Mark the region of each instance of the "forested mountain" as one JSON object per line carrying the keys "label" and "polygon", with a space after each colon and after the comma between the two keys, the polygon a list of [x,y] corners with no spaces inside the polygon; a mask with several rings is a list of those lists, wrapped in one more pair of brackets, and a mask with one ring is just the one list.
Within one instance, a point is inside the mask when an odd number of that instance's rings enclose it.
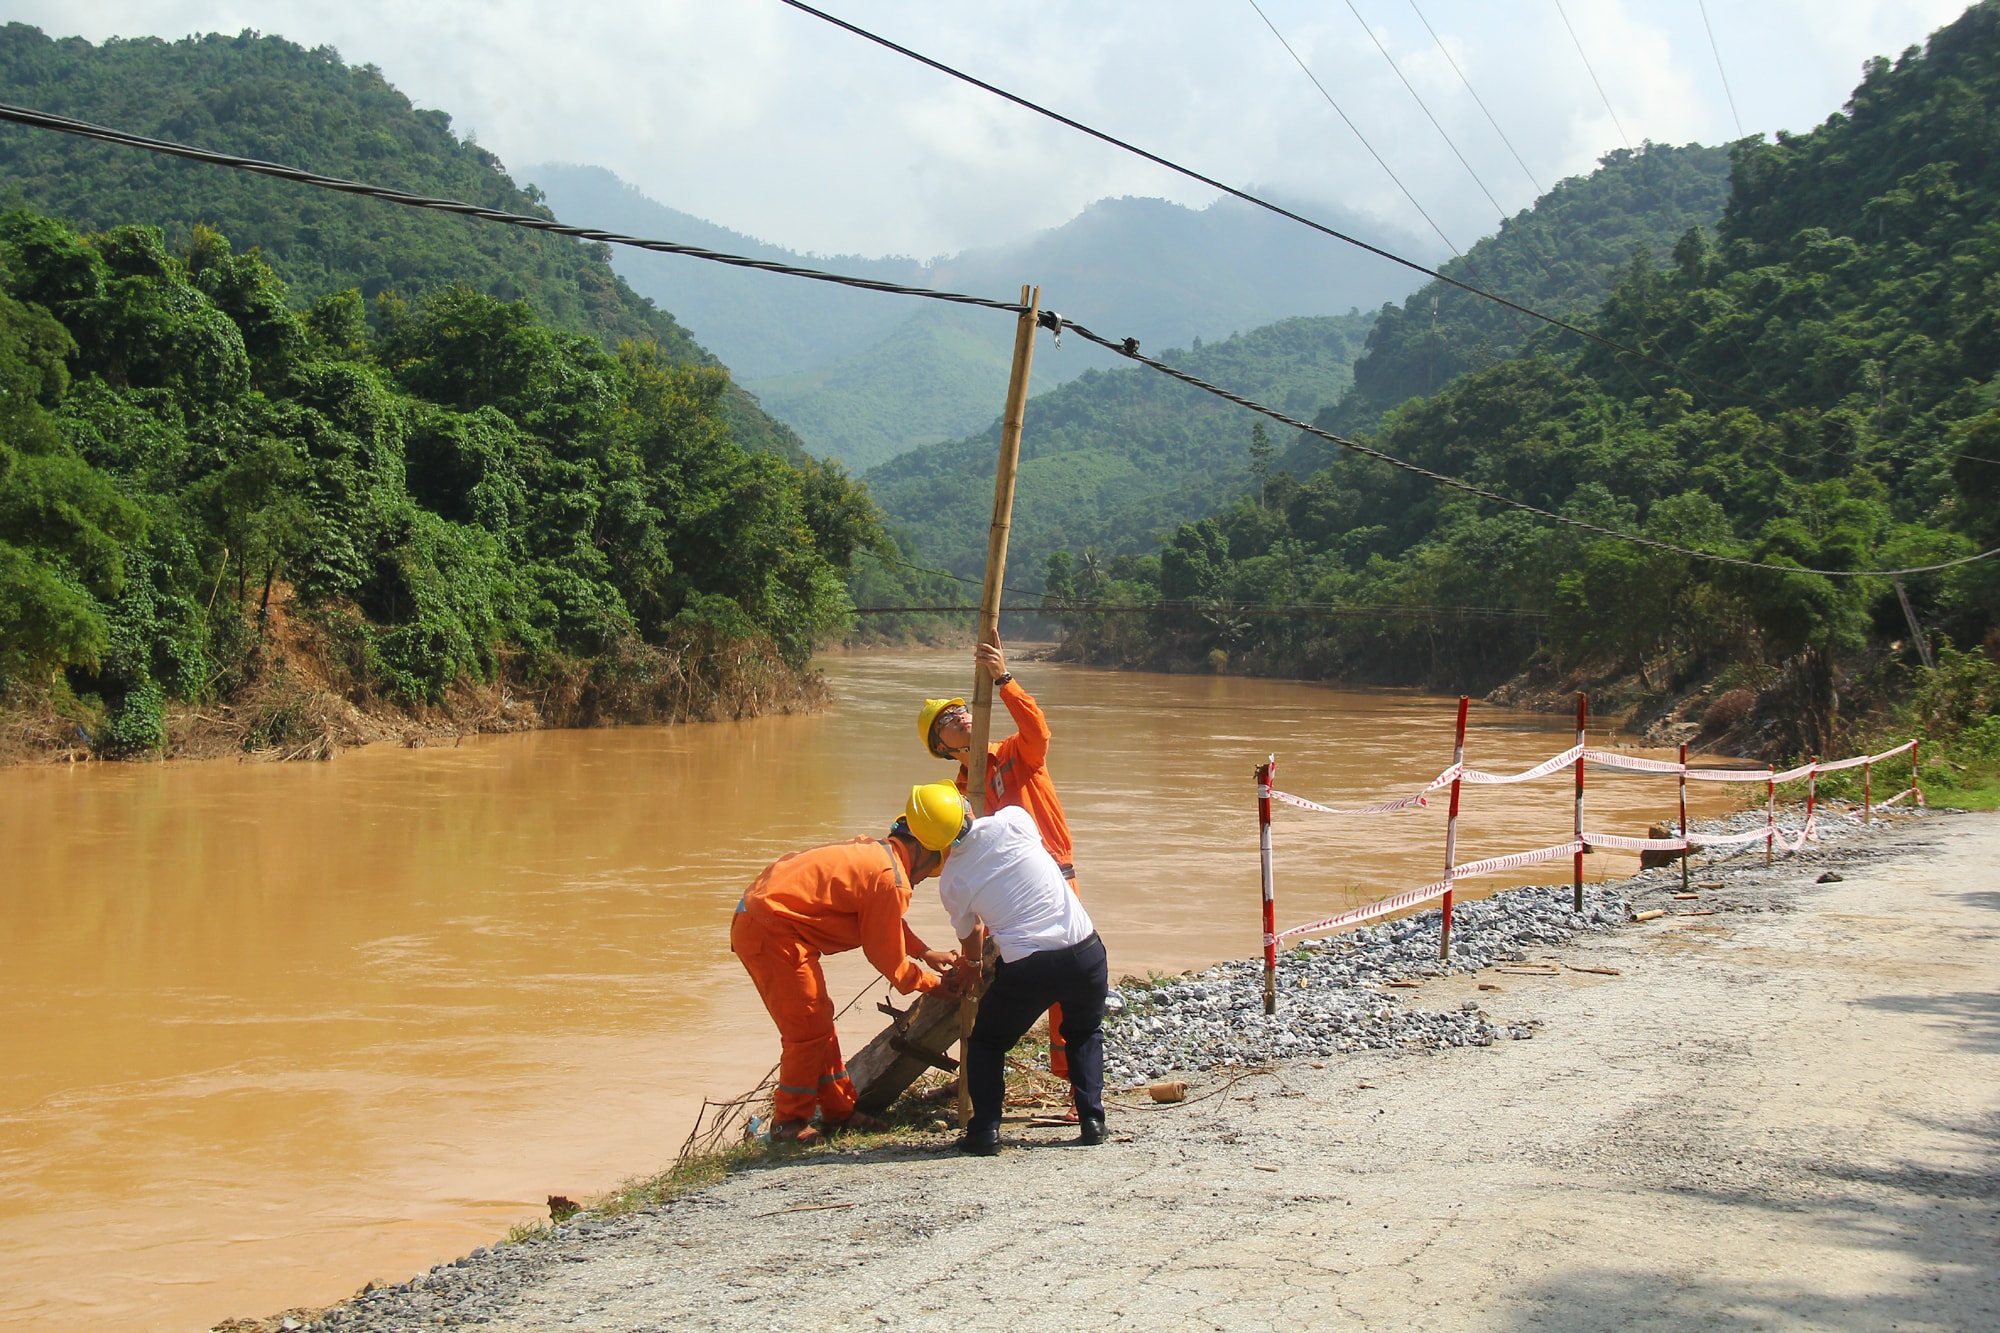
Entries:
{"label": "forested mountain", "polygon": [[[1638,151],[1615,150],[1589,175],[1565,180],[1438,271],[1546,314],[1584,317],[1597,308],[1638,246],[1662,261],[1689,226],[1715,227],[1728,197],[1730,158],[1726,148],[1648,144]],[[1384,413],[1412,397],[1427,396],[1457,376],[1515,355],[1542,324],[1447,283],[1432,280],[1399,306],[1385,305],[1369,334],[1366,350],[1355,365],[1353,386],[1321,425],[1342,433],[1375,428]]]}
{"label": "forested mountain", "polygon": [[[674,363],[717,365],[669,313],[640,297],[612,270],[603,247],[349,197],[288,183],[24,128],[0,125],[0,198],[66,219],[87,232],[133,223],[163,227],[169,246],[185,245],[197,224],[215,227],[242,249],[254,248],[304,302],[353,287],[369,300],[387,290],[413,300],[454,285],[506,300],[526,300],[553,327],[596,336],[609,348],[629,337],[651,341]],[[278,37],[209,35],[180,41],[51,39],[36,28],[13,22],[0,28],[0,100],[182,142],[515,212],[543,212],[537,192],[516,186],[493,155],[453,133],[447,113],[416,108],[372,67],[349,67],[330,49],[308,50]],[[797,442],[737,387],[724,392],[728,416],[744,444],[797,458]]]}
{"label": "forested mountain", "polygon": [[[737,446],[722,415],[723,371],[675,363],[654,343],[627,339],[613,355],[592,339],[540,324],[530,304],[447,286],[414,303],[380,296],[372,330],[358,291],[333,291],[298,315],[273,270],[204,226],[171,249],[158,229],[127,226],[84,237],[55,220],[16,210],[0,221],[0,701],[55,710],[101,753],[147,752],[164,744],[170,702],[242,708],[231,725],[244,747],[317,743],[333,726],[323,700],[439,705],[452,690],[498,680],[544,720],[670,717],[756,705],[769,679],[802,669],[815,637],[843,623],[843,572],[857,546],[882,542],[873,508],[833,465],[794,466]],[[502,692],[490,707],[516,726],[523,717]]]}
{"label": "forested mountain", "polygon": [[[1736,148],[1730,202],[1715,236],[1690,227],[1664,266],[1636,255],[1593,318],[1606,336],[1645,349],[1650,361],[1543,332],[1517,357],[1469,373],[1388,415],[1374,442],[1388,453],[1571,516],[1696,548],[1797,567],[1860,569],[1932,563],[2000,542],[2000,335],[1992,294],[2000,288],[2000,4],[1986,0],[1897,61],[1873,61],[1847,107],[1811,133]],[[1904,614],[1888,580],[1752,571],[1587,536],[1348,454],[1322,470],[1175,532],[1157,559],[1114,566],[1058,560],[1051,585],[1058,596],[1494,606],[1549,613],[1546,631],[1451,629],[1417,619],[1356,629],[1351,623],[1174,616],[1076,618],[1074,648],[1102,660],[1225,662],[1245,669],[1487,686],[1528,663],[1632,672],[1642,696],[1660,698],[1695,681],[1756,701],[1762,739],[1775,751],[1831,750],[1860,702],[1914,691],[1954,726],[1992,711],[2000,680],[1987,656],[1952,657],[1934,674],[1917,669]],[[1906,580],[1922,623],[1961,647],[1987,642],[2000,615],[2000,561]],[[1748,723],[1741,700],[1710,717],[1710,733]]]}
{"label": "forested mountain", "polygon": [[[530,170],[562,217],[914,286],[946,288],[1012,301],[1025,281],[1041,284],[1045,303],[1107,334],[1138,337],[1146,347],[1186,346],[1199,337],[1212,341],[1287,317],[1366,309],[1409,292],[1413,284],[1406,271],[1229,200],[1198,211],[1156,199],[1102,199],[1066,224],[1015,243],[932,260],[803,257],[659,205],[602,169],[547,164]],[[769,409],[800,432],[813,448],[862,470],[923,444],[964,437],[996,418],[1003,399],[1014,325],[1008,318],[639,253],[619,253],[613,261],[638,290],[669,307],[740,373]],[[1070,344],[1037,368],[1036,386],[1042,392],[1117,360],[1088,345]],[[1307,211],[1340,220],[1407,253],[1426,253],[1425,243],[1313,203]]]}
{"label": "forested mountain", "polygon": [[[1103,559],[1148,552],[1160,533],[1233,502],[1250,487],[1252,415],[1128,365],[1032,400],[1023,459],[1040,458],[1031,484],[1026,466],[1013,557],[1032,588],[1047,551],[1093,547]],[[1378,399],[1424,391],[1421,377],[1436,370],[1440,387],[1472,360],[1484,365],[1518,351],[1523,335],[1504,309],[1435,282],[1403,306],[1333,319],[1291,321],[1186,354],[1196,373],[1309,420],[1339,425],[1353,414],[1379,415]],[[1593,311],[1639,246],[1665,255],[1692,220],[1712,223],[1721,213],[1729,160],[1724,149],[1650,147],[1641,154],[1615,153],[1587,177],[1568,180],[1472,250],[1471,267],[1526,299],[1571,312]],[[963,573],[975,565],[982,549],[998,425],[992,424],[982,436],[904,456],[869,473],[871,488],[893,520],[919,532],[925,552]],[[1269,471],[1311,472],[1326,462],[1328,445],[1303,437],[1278,439]],[[1439,335],[1429,337],[1429,296],[1440,295]],[[1363,394],[1353,379],[1368,365],[1378,397]],[[1034,372],[1070,353],[1040,352]],[[1412,337],[1421,305],[1423,331]]]}
{"label": "forested mountain", "polygon": [[[1010,544],[1009,586],[1034,588],[1048,553],[1066,546],[1096,545],[1112,551],[1144,550],[1173,525],[1214,509],[1250,484],[1252,421],[1241,410],[1145,368],[1093,372],[1029,401]],[[870,490],[891,520],[917,534],[924,555],[962,575],[977,576],[983,564],[999,430],[997,421],[981,436],[907,453],[867,474]],[[1160,354],[1190,372],[1309,417],[1318,405],[1332,403],[1348,382],[1349,366],[1371,316],[1357,315],[1291,319],[1215,343]],[[1035,364],[1064,355],[1043,344]]]}

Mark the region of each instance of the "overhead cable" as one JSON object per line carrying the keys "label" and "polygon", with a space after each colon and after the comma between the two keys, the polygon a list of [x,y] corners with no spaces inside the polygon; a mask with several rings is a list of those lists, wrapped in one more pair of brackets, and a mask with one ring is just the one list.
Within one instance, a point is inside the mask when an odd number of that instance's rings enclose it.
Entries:
{"label": "overhead cable", "polygon": [[1508,217],[1507,212],[1486,185],[1392,57],[1379,37],[1361,15],[1353,0],[1346,0],[1347,6],[1357,22],[1368,35],[1378,51],[1431,123],[1503,221]]}
{"label": "overhead cable", "polygon": [[327,175],[257,159],[211,151],[0,102],[0,121],[92,139],[392,203],[591,241],[702,259],[723,264],[891,294],[913,296],[1019,314],[1021,305],[1014,303],[839,274],[669,242],[563,224],[549,217],[498,210],[446,198],[427,196]]}
{"label": "overhead cable", "polygon": [[[1029,308],[1018,303],[866,279],[557,222],[553,218],[515,213],[328,176],[255,159],[209,151],[0,103],[0,120],[151,151],[401,205],[654,252],[667,253],[866,290],[969,305],[1019,315]],[[1318,427],[1141,353],[1137,338],[1111,339],[1051,310],[1041,310],[1037,322],[1059,335],[1068,330],[1110,351],[1202,391],[1373,460],[1467,494],[1593,534],[1699,560],[1784,573],[1807,573],[1835,577],[1898,577],[1953,568],[2000,555],[2000,548],[1938,564],[1894,569],[1866,570],[1821,569],[1756,561],[1681,546],[1572,518],[1424,467]]]}
{"label": "overhead cable", "polygon": [[1175,379],[1285,425],[1337,445],[1359,455],[1487,501],[1534,515],[1550,522],[1648,548],[1703,561],[1788,574],[1802,573],[1841,578],[1878,577],[1892,578],[1959,567],[2000,555],[2000,547],[1965,557],[1929,565],[1885,570],[1839,570],[1753,560],[1684,546],[1614,529],[1552,511],[1405,460],[1370,446],[1323,429],[1138,352],[1136,345],[1105,338],[1067,318],[1058,317],[1066,330]]}
{"label": "overhead cable", "polygon": [[1341,119],[1453,255],[1462,256],[1462,250],[1451,240],[1348,115],[1266,14],[1256,0],[1247,1],[1295,63],[1314,85],[1322,97]]}
{"label": "overhead cable", "polygon": [[1705,0],[1696,0],[1728,103],[1737,131],[1739,139],[1744,137],[1743,126],[1733,96],[1709,17],[1706,12]]}
{"label": "overhead cable", "polygon": [[[1470,607],[1391,604],[1263,603],[1190,599],[1113,602],[1097,601],[1062,601],[1051,604],[1001,606],[1001,613],[1055,617],[1092,614],[1149,613],[1256,618],[1349,619],[1376,620],[1476,620],[1537,624],[1553,619],[1549,612],[1500,607]],[[854,614],[951,614],[976,613],[984,609],[976,605],[927,606],[855,606]]]}
{"label": "overhead cable", "polygon": [[1628,151],[1632,151],[1632,144],[1621,123],[1585,51],[1575,30],[1561,4],[1561,0],[1552,0],[1590,78]]}
{"label": "overhead cable", "polygon": [[778,0],[784,4],[964,83],[1182,176],[1420,274],[1495,303],[1619,353],[1634,356],[1696,382],[1710,383],[1738,396],[1782,410],[1786,405],[1731,384],[1691,371],[1669,360],[1626,345],[1598,332],[1545,313],[1365,241],[1250,192],[1228,184],[1034,102],[798,0]]}
{"label": "overhead cable", "polygon": [[1532,184],[1538,198],[1545,193],[1538,180],[1469,81],[1463,70],[1459,67],[1446,46],[1438,36],[1414,0],[1408,0],[1410,6],[1464,86]]}

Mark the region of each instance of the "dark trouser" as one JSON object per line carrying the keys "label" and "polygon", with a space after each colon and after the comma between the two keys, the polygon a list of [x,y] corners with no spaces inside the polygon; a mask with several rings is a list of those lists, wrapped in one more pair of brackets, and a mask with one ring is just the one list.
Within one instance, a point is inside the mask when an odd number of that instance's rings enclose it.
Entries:
{"label": "dark trouser", "polygon": [[1040,951],[1013,963],[999,962],[992,984],[980,1001],[966,1056],[973,1126],[997,1128],[1002,1116],[1005,1056],[1052,1003],[1062,1006],[1061,1037],[1067,1046],[1070,1079],[1079,1116],[1103,1118],[1103,1048],[1101,1028],[1108,976],[1106,951],[1095,932],[1083,942],[1067,948]]}

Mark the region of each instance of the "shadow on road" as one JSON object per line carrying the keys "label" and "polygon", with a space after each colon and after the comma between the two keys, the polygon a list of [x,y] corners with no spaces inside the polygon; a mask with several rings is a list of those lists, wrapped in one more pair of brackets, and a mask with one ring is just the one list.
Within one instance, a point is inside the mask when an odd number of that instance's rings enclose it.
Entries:
{"label": "shadow on road", "polygon": [[1805,1213],[1820,1234],[1809,1240],[1823,1250],[1897,1252],[1901,1262],[1873,1266],[1908,1273],[1895,1289],[1852,1294],[1838,1265],[1759,1280],[1729,1280],[1706,1275],[1663,1242],[1658,1253],[1612,1265],[1585,1263],[1519,1294],[1525,1309],[1510,1326],[1539,1333],[1616,1329],[1764,1330],[1779,1326],[1868,1331],[1895,1327],[2000,1328],[2000,1278],[1991,1260],[1996,1232],[2000,1230],[2000,1115],[1976,1123],[1917,1125],[1959,1138],[1972,1162],[1958,1171],[1910,1162],[1884,1168],[1854,1168],[1830,1161],[1795,1161],[1794,1184],[1783,1195],[1677,1188],[1674,1194],[1771,1217],[1772,1224],[1790,1227]]}

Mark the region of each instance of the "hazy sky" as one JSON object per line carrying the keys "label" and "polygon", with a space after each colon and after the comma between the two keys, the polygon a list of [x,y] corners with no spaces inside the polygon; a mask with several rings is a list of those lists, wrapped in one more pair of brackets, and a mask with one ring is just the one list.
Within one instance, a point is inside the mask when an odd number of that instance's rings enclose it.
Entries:
{"label": "hazy sky", "polygon": [[[932,256],[1053,226],[1104,195],[1157,195],[1201,206],[1208,191],[862,42],[773,0],[342,0],[11,0],[5,12],[57,35],[172,37],[250,27],[376,65],[420,106],[441,108],[511,166],[559,159],[604,165],[672,206],[803,251]],[[1564,0],[1562,6],[1610,102],[1609,112],[1552,0],[1259,0],[1265,12],[1451,241],[1464,247],[1499,216],[1369,38],[1375,33],[1500,205],[1512,213],[1561,176],[1588,170],[1600,154],[1630,140],[1723,142],[1738,135],[1696,0]],[[820,7],[1224,180],[1331,201],[1419,232],[1430,230],[1245,0],[1025,0],[975,6],[959,0],[820,0]],[[1807,129],[1841,106],[1869,55],[1897,53],[1962,12],[1960,0],[1708,0],[1707,10],[1745,133]],[[1419,9],[1527,164],[1518,166],[1418,18]]]}

